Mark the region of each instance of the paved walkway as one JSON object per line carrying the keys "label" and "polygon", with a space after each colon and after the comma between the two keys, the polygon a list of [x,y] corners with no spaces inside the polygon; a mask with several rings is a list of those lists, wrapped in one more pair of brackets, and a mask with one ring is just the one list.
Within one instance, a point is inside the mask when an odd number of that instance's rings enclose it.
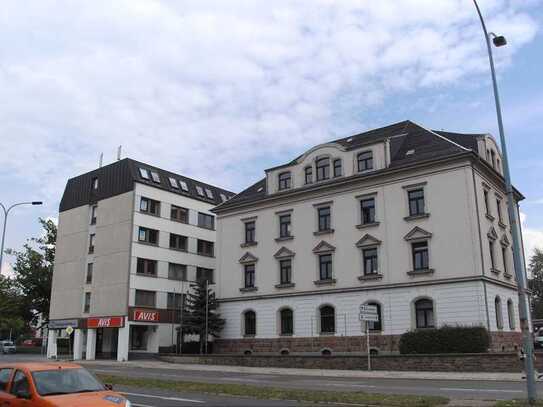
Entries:
{"label": "paved walkway", "polygon": [[140,360],[124,362],[110,361],[101,361],[83,361],[82,364],[89,364],[97,366],[133,366],[143,368],[147,367],[154,368],[192,371],[196,370],[201,371],[211,371],[256,374],[273,374],[301,376],[311,376],[342,377],[376,379],[376,378],[391,379],[443,380],[474,381],[512,381],[517,382],[522,381],[521,373],[501,373],[483,372],[477,373],[455,372],[391,371],[356,371],[350,370],[316,369],[278,368],[270,368],[235,366],[215,365],[192,364],[170,363],[161,361],[144,361]]}

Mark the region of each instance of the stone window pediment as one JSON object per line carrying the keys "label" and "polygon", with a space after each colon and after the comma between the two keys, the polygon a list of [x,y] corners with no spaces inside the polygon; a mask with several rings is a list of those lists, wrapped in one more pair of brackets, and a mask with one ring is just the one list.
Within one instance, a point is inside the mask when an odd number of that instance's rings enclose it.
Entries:
{"label": "stone window pediment", "polygon": [[313,249],[313,253],[317,254],[334,252],[336,248],[332,245],[324,241],[322,241]]}
{"label": "stone window pediment", "polygon": [[291,258],[295,256],[295,253],[289,249],[283,246],[274,254],[275,259]]}
{"label": "stone window pediment", "polygon": [[404,236],[404,240],[409,241],[428,239],[432,237],[432,233],[429,232],[417,226],[416,226],[406,235]]}
{"label": "stone window pediment", "polygon": [[356,243],[356,247],[361,248],[367,247],[376,246],[381,244],[381,241],[373,236],[369,234],[366,234]]}
{"label": "stone window pediment", "polygon": [[251,253],[250,252],[246,252],[239,260],[239,263],[244,264],[249,264],[254,263],[258,261],[258,258]]}

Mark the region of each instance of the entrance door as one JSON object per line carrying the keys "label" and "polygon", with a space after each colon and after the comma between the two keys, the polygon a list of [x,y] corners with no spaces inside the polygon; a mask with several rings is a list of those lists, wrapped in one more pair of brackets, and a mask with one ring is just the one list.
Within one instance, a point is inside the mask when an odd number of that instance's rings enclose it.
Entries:
{"label": "entrance door", "polygon": [[100,328],[96,329],[96,343],[95,356],[97,359],[103,357],[103,346],[104,328]]}
{"label": "entrance door", "polygon": [[111,331],[112,336],[111,341],[111,358],[113,359],[117,359],[118,345],[118,334],[119,329],[117,328],[112,328]]}

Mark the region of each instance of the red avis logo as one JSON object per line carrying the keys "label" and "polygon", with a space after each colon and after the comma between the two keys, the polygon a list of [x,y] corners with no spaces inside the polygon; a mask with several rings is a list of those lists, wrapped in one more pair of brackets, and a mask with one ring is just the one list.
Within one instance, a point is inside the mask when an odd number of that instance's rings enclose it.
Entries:
{"label": "red avis logo", "polygon": [[97,326],[100,327],[109,327],[111,324],[111,318],[99,318],[98,321]]}
{"label": "red avis logo", "polygon": [[134,314],[134,319],[137,321],[158,322],[159,320],[159,314],[157,311],[137,310],[136,310]]}

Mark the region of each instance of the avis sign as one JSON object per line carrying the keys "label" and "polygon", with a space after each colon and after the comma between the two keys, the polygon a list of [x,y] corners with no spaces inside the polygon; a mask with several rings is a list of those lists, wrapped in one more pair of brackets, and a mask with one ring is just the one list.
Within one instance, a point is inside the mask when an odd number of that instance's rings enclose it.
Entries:
{"label": "avis sign", "polygon": [[87,328],[115,328],[124,326],[124,317],[113,316],[111,317],[92,317],[87,319]]}
{"label": "avis sign", "polygon": [[148,310],[143,310],[137,309],[135,310],[134,311],[134,321],[153,322],[159,322],[159,313],[158,311]]}

